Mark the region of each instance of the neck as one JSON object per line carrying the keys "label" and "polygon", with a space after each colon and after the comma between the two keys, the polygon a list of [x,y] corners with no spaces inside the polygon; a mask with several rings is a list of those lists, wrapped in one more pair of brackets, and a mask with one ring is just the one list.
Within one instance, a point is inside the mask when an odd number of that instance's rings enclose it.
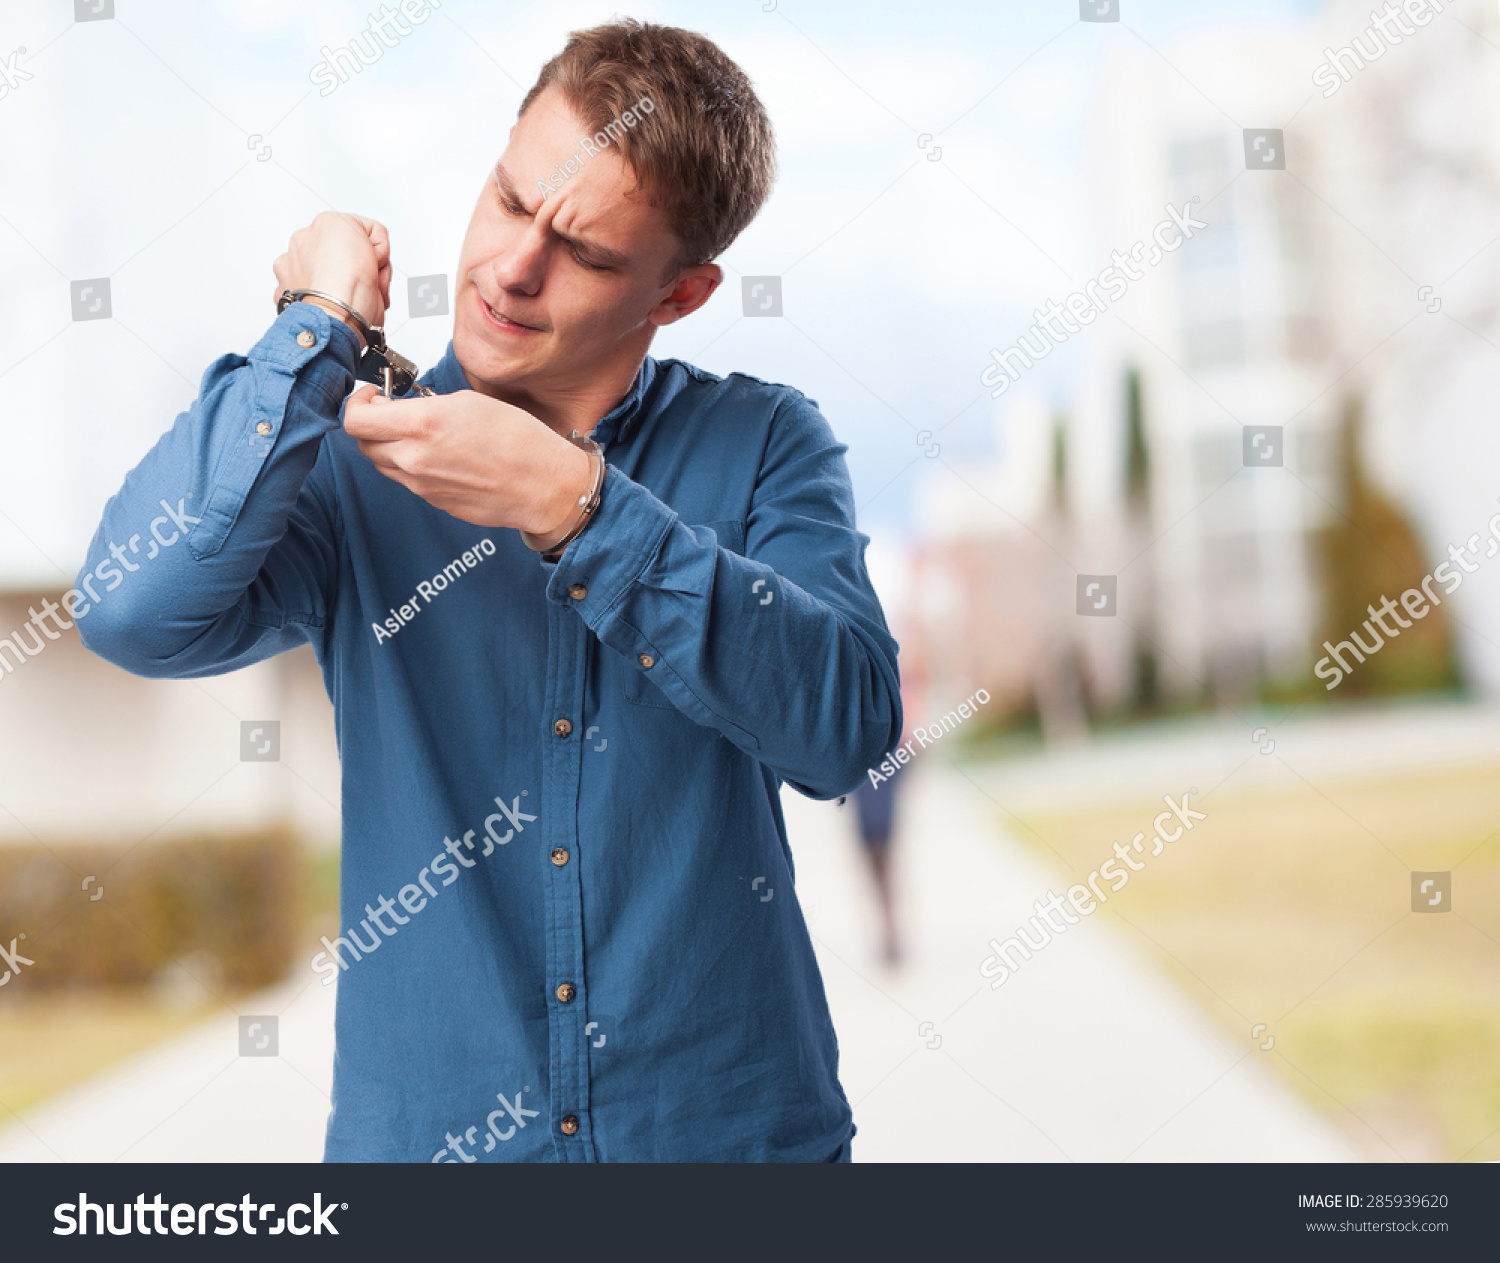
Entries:
{"label": "neck", "polygon": [[586,379],[579,379],[560,385],[525,382],[491,382],[479,380],[464,367],[464,376],[471,389],[526,411],[565,438],[575,429],[586,436],[604,416],[617,406],[631,387],[645,358],[646,351],[644,347],[596,371]]}

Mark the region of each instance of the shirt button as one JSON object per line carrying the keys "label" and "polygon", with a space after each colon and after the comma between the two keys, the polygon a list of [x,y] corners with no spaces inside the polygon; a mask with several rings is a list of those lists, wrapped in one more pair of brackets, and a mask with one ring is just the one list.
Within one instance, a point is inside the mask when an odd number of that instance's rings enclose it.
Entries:
{"label": "shirt button", "polygon": [[576,993],[575,987],[569,982],[563,982],[556,990],[557,998],[564,1003],[568,1003],[575,999]]}
{"label": "shirt button", "polygon": [[308,330],[304,330],[297,335],[297,342],[300,347],[306,348],[310,348],[316,345],[316,335],[312,332]]}
{"label": "shirt button", "polygon": [[560,1130],[566,1135],[570,1136],[576,1134],[579,1128],[579,1121],[577,1117],[573,1115],[568,1115],[563,1117],[560,1123]]}
{"label": "shirt button", "polygon": [[575,600],[582,600],[586,598],[588,590],[584,584],[580,583],[574,583],[568,589],[568,593],[571,598]]}
{"label": "shirt button", "polygon": [[646,669],[652,668],[656,660],[651,654],[643,653],[638,656],[638,661],[641,666]]}
{"label": "shirt button", "polygon": [[271,434],[273,428],[270,422],[262,421],[256,425],[256,432],[261,436],[267,436]]}
{"label": "shirt button", "polygon": [[566,737],[572,732],[572,726],[569,720],[565,718],[560,718],[554,723],[553,728],[554,733],[559,737]]}
{"label": "shirt button", "polygon": [[567,850],[559,847],[552,850],[551,855],[551,861],[556,866],[561,867],[567,864],[569,859],[569,854]]}

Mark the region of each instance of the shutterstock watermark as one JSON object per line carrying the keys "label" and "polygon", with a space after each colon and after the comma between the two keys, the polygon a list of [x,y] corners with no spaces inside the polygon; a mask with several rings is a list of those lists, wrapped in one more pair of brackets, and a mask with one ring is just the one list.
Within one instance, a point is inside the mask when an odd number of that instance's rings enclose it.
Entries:
{"label": "shutterstock watermark", "polygon": [[[523,1105],[523,1093],[531,1091],[529,1084],[515,1094],[513,1102],[502,1092],[496,1094],[502,1108],[491,1111],[486,1119],[483,1153],[493,1152],[498,1142],[506,1142],[527,1126],[527,1119],[540,1117],[541,1111],[527,1108]],[[445,1136],[448,1146],[437,1151],[431,1159],[432,1163],[478,1162],[478,1157],[464,1149],[465,1144],[478,1150],[477,1134],[480,1128],[476,1123],[456,1137],[450,1130]],[[503,1127],[508,1117],[511,1122]]]}
{"label": "shutterstock watermark", "polygon": [[[323,980],[325,986],[335,982],[340,971],[351,967],[340,952],[345,950],[357,962],[380,948],[383,937],[393,937],[439,895],[439,888],[432,884],[429,873],[442,877],[441,887],[445,888],[457,882],[461,869],[473,869],[477,863],[464,852],[472,851],[478,829],[469,829],[458,842],[445,835],[442,850],[417,874],[416,881],[398,889],[397,899],[408,915],[397,910],[397,903],[380,892],[377,907],[365,904],[366,917],[358,925],[370,936],[367,944],[352,926],[331,942],[323,935],[321,941],[326,950],[313,956],[308,964],[314,972],[327,973]],[[493,799],[500,811],[487,816],[482,826],[487,838],[479,857],[487,857],[498,847],[508,844],[517,833],[524,832],[524,824],[539,818],[521,810],[520,796],[514,796],[509,806],[500,796]],[[496,826],[508,821],[511,827],[501,834]],[[388,926],[383,919],[387,915],[393,923]]]}
{"label": "shutterstock watermark", "polygon": [[26,48],[22,46],[0,58],[0,101],[6,97],[22,83],[34,79],[33,75],[20,67],[19,60],[26,52]]}
{"label": "shutterstock watermark", "polygon": [[913,739],[924,749],[957,728],[966,719],[977,713],[979,706],[992,699],[986,689],[981,689],[929,726],[913,728],[913,737],[888,754],[877,767],[866,770],[872,787],[877,788],[886,780],[895,775],[899,765],[903,765],[914,759]]}
{"label": "shutterstock watermark", "polygon": [[[1370,62],[1383,57],[1388,48],[1398,46],[1404,42],[1403,37],[1416,35],[1416,29],[1430,24],[1434,15],[1445,11],[1441,0],[1404,0],[1400,8],[1388,1],[1379,13],[1370,12],[1371,25],[1361,35],[1368,37],[1370,47],[1366,49],[1360,36],[1353,37],[1350,45],[1336,49],[1324,48],[1325,61],[1312,75],[1313,85],[1325,88],[1323,95],[1326,99],[1337,93],[1344,84],[1352,79],[1354,71],[1361,70]],[[1402,20],[1402,11],[1416,25],[1408,26]]]}
{"label": "shutterstock watermark", "polygon": [[6,967],[4,974],[0,976],[0,986],[7,985],[13,976],[18,976],[23,965],[34,967],[35,961],[22,955],[18,949],[18,943],[26,937],[23,932],[17,937],[13,937],[10,943],[10,948],[8,952],[0,945],[0,959]]}
{"label": "shutterstock watermark", "polygon": [[[329,96],[344,82],[381,59],[385,49],[396,47],[402,37],[412,35],[414,26],[424,24],[432,15],[431,10],[441,8],[441,0],[401,0],[398,13],[388,4],[382,4],[379,14],[371,14],[367,21],[367,29],[348,44],[332,48],[325,45],[319,50],[322,58],[311,70],[309,77],[314,84],[321,85],[320,96]],[[415,25],[407,27],[402,21],[403,17]]]}
{"label": "shutterstock watermark", "polygon": [[[1164,208],[1168,216],[1153,228],[1150,246],[1144,241],[1135,242],[1128,256],[1113,250],[1110,264],[1080,290],[1068,295],[1061,305],[1050,299],[1046,308],[1033,312],[1035,325],[1003,351],[993,347],[989,353],[994,362],[981,373],[981,384],[991,389],[992,398],[1004,394],[1013,382],[1081,328],[1092,323],[1128,293],[1130,282],[1142,280],[1146,272],[1132,269],[1131,262],[1153,267],[1193,236],[1194,230],[1208,228],[1208,223],[1194,218],[1191,209],[1200,200],[1195,197],[1178,210],[1168,203]],[[1037,345],[1032,347],[1028,334],[1035,333]]]}
{"label": "shutterstock watermark", "polygon": [[[153,518],[148,528],[147,552],[141,553],[142,534],[133,534],[124,546],[110,540],[109,555],[81,579],[82,590],[73,588],[64,593],[59,604],[43,597],[41,612],[28,606],[29,620],[9,636],[0,638],[0,680],[55,641],[103,599],[93,585],[97,578],[106,593],[112,592],[124,582],[127,574],[139,571],[143,566],[129,557],[137,556],[142,562],[152,560],[165,549],[177,543],[200,518],[187,514],[184,499],[180,499],[175,511],[166,500],[159,501],[165,515]],[[177,528],[166,531],[160,529],[169,526]]]}
{"label": "shutterstock watermark", "polygon": [[611,140],[618,140],[620,135],[637,124],[641,118],[654,112],[654,102],[647,95],[591,137],[582,137],[579,141],[580,149],[560,164],[555,164],[553,175],[536,183],[544,199],[562,187],[571,176],[577,173],[589,159],[608,146]]}
{"label": "shutterstock watermark", "polygon": [[[1115,855],[1090,873],[1085,884],[1070,885],[1064,897],[1047,890],[1047,899],[1034,901],[1034,914],[1003,942],[990,939],[991,954],[980,963],[979,971],[997,990],[1027,960],[1094,910],[1127,885],[1133,872],[1143,871],[1147,864],[1134,860],[1132,853],[1147,858],[1143,845],[1148,834],[1138,831],[1129,847],[1117,841],[1111,845]],[[1154,817],[1150,858],[1161,854],[1166,844],[1177,841],[1208,814],[1191,809],[1190,796],[1198,792],[1195,786],[1181,795],[1181,805],[1165,794],[1163,800],[1169,809]],[[1180,821],[1174,831],[1168,831],[1162,823]],[[1109,883],[1109,894],[1099,887],[1101,877]],[[1028,925],[1037,932],[1034,941],[1028,930]],[[1056,912],[1061,921],[1051,919]]]}
{"label": "shutterstock watermark", "polygon": [[[150,1203],[142,1192],[133,1203],[91,1203],[86,1193],[80,1193],[77,1202],[61,1202],[54,1207],[54,1235],[89,1235],[91,1221],[94,1235],[196,1235],[209,1235],[210,1214],[215,1222],[213,1235],[232,1235],[236,1233],[276,1235],[286,1232],[295,1235],[340,1235],[331,1218],[335,1210],[348,1210],[348,1204],[334,1201],[324,1203],[320,1193],[315,1193],[313,1203],[294,1203],[268,1224],[265,1220],[278,1209],[275,1203],[257,1204],[245,1193],[240,1203],[167,1204],[159,1192]],[[114,1222],[117,1206],[120,1212],[120,1226]]]}
{"label": "shutterstock watermark", "polygon": [[[1324,691],[1333,691],[1354,668],[1342,655],[1345,649],[1360,665],[1384,646],[1385,638],[1393,639],[1431,612],[1429,605],[1438,607],[1442,602],[1432,587],[1434,581],[1443,584],[1445,596],[1456,592],[1463,582],[1464,574],[1476,572],[1480,566],[1469,564],[1464,558],[1466,552],[1479,559],[1480,534],[1473,534],[1465,541],[1466,547],[1450,544],[1447,549],[1450,561],[1441,563],[1421,581],[1420,588],[1409,588],[1400,594],[1400,604],[1410,618],[1403,618],[1392,601],[1383,593],[1381,607],[1366,604],[1370,617],[1362,625],[1373,643],[1367,645],[1357,629],[1351,630],[1348,640],[1341,640],[1336,646],[1325,640],[1322,647],[1329,652],[1315,664],[1314,673],[1318,678],[1328,680]],[[1490,537],[1482,558],[1493,558],[1500,549],[1500,513],[1489,520]],[[1389,627],[1384,620],[1388,616],[1397,624]]]}

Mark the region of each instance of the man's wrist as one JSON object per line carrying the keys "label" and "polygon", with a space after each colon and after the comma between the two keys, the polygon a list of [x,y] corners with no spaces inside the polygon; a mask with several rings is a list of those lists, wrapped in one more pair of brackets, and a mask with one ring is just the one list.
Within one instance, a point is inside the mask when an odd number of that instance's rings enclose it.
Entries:
{"label": "man's wrist", "polygon": [[529,533],[544,539],[557,538],[566,532],[578,515],[581,503],[585,501],[592,487],[593,477],[592,461],[586,451],[569,442],[564,456],[562,472],[553,481],[545,506],[537,513],[541,524]]}
{"label": "man's wrist", "polygon": [[[571,507],[571,516],[552,534],[520,530],[521,539],[527,547],[541,554],[544,560],[557,561],[568,544],[585,531],[599,506],[607,468],[600,447],[588,437],[581,437],[575,428],[569,441],[585,455],[589,473],[587,489],[579,492]],[[571,492],[575,485],[569,474],[560,474],[550,480],[549,493],[546,498],[550,506],[554,498]],[[536,517],[550,519],[554,516],[550,507],[545,513],[539,511]]]}
{"label": "man's wrist", "polygon": [[354,332],[362,353],[366,348],[367,344],[358,326],[345,311],[333,304],[310,295],[306,295],[297,301],[310,304],[319,308],[346,324]]}

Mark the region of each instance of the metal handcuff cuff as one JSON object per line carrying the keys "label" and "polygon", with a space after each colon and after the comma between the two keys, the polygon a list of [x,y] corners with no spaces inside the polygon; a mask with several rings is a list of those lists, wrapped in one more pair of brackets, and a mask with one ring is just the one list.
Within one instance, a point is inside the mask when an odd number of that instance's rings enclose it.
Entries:
{"label": "metal handcuff cuff", "polygon": [[294,302],[307,298],[315,298],[333,305],[346,313],[357,327],[365,343],[356,372],[356,379],[378,385],[386,398],[406,393],[414,388],[420,396],[434,394],[430,388],[417,384],[418,369],[414,363],[386,345],[383,328],[373,328],[362,315],[340,299],[318,291],[302,289],[283,291],[277,302],[278,315]]}
{"label": "metal handcuff cuff", "polygon": [[560,538],[548,543],[540,542],[537,536],[524,531],[518,532],[523,543],[530,549],[542,555],[543,560],[554,562],[560,558],[563,549],[583,532],[600,504],[603,483],[607,469],[600,446],[590,437],[581,435],[575,428],[569,436],[569,441],[580,447],[590,456],[593,472],[590,490],[575,501],[579,513]]}
{"label": "metal handcuff cuff", "polygon": [[[366,344],[356,371],[356,379],[376,384],[387,399],[415,390],[421,396],[432,396],[435,392],[417,382],[418,370],[414,363],[386,345],[383,328],[373,328],[363,316],[341,300],[322,292],[303,289],[282,291],[277,304],[278,315],[294,302],[310,297],[329,303],[346,312],[357,327]],[[593,476],[590,490],[577,500],[578,515],[559,539],[541,543],[536,535],[518,530],[523,543],[548,561],[557,561],[566,545],[582,533],[599,506],[606,469],[601,447],[591,438],[574,429],[568,439],[591,457]]]}

